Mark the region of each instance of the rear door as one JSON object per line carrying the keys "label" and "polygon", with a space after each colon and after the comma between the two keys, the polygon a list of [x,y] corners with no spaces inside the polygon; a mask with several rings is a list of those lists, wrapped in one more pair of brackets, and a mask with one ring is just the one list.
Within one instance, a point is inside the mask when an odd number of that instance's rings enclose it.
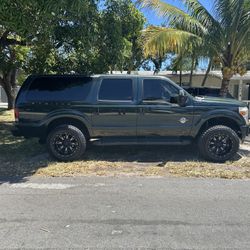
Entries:
{"label": "rear door", "polygon": [[137,108],[136,104],[137,88],[137,77],[124,77],[124,78],[116,76],[111,77],[107,76],[108,77],[103,77],[99,83],[97,97],[97,105],[96,112],[92,116],[92,123],[93,131],[94,135],[98,137],[109,136],[119,136],[125,137],[132,136],[136,136],[136,126]]}
{"label": "rear door", "polygon": [[177,96],[179,93],[179,89],[174,85],[166,79],[154,78],[150,78],[146,79],[140,79],[141,91],[140,96],[141,102],[138,106],[139,110],[137,126],[137,135],[140,137],[150,136],[151,137],[172,137],[189,136],[192,127],[193,115],[193,109],[192,105],[187,105],[186,107],[182,107],[175,103],[171,103],[171,96]]}

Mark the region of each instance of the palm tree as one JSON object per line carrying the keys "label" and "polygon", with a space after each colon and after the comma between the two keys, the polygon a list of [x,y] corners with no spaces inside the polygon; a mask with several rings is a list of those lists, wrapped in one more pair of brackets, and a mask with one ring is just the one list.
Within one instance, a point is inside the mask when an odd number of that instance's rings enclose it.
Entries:
{"label": "palm tree", "polygon": [[219,59],[223,77],[221,87],[221,96],[226,96],[231,78],[237,73],[243,75],[246,71],[244,66],[250,57],[250,0],[214,0],[214,10],[212,14],[197,0],[178,0],[184,3],[185,11],[165,2],[158,0],[138,0],[139,4],[143,7],[154,9],[161,16],[166,19],[167,27],[151,27],[146,30],[145,48],[145,52],[150,51],[158,51],[163,54],[165,49],[171,49],[176,52],[187,43],[203,45],[205,50],[209,51],[209,58],[215,57]]}

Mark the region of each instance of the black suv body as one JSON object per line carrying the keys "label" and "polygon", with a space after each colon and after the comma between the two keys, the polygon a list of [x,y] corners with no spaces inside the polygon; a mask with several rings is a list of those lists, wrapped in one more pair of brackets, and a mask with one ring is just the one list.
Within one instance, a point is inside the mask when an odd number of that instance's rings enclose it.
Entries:
{"label": "black suv body", "polygon": [[240,141],[244,141],[248,131],[248,110],[245,104],[235,100],[218,98],[198,98],[193,97],[180,87],[167,78],[158,76],[116,75],[98,75],[90,77],[75,75],[47,75],[43,76],[29,76],[21,87],[16,100],[15,111],[16,123],[13,132],[14,136],[39,137],[41,142],[46,142],[50,153],[59,160],[67,161],[79,159],[84,153],[87,143],[91,142],[100,145],[122,145],[145,144],[182,145],[197,142],[202,156],[209,160],[223,162],[233,157],[238,152]]}

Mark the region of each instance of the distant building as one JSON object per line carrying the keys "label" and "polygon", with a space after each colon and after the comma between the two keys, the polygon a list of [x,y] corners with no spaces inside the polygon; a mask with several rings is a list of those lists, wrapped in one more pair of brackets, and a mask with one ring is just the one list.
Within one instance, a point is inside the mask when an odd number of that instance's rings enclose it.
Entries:
{"label": "distant building", "polygon": [[[231,95],[237,99],[246,101],[250,100],[250,93],[249,89],[250,81],[250,72],[249,72],[243,76],[237,75],[233,76],[231,80],[230,79],[229,91]],[[222,75],[220,71],[211,71],[209,75],[206,82],[205,87],[212,88],[216,88],[220,89],[222,80]],[[201,87],[201,85],[205,75],[205,73],[199,72],[195,72],[193,76],[193,80],[192,87]],[[171,79],[176,82],[179,82],[179,77],[178,75],[170,74],[162,74],[165,75]],[[189,74],[184,74],[182,78],[183,80],[183,85],[189,86]]]}
{"label": "distant building", "polygon": [[[249,89],[250,81],[250,71],[249,71],[243,76],[237,75],[233,76],[233,77],[230,82],[229,89],[230,94],[237,99],[244,101],[249,101],[250,99],[250,93]],[[222,80],[222,73],[219,71],[211,71],[207,79],[206,83],[204,87],[211,88],[216,88],[220,89]],[[199,71],[193,73],[193,82],[191,87],[201,87],[205,74],[205,72]],[[177,83],[179,83],[179,75],[178,73],[176,74],[170,71],[162,71],[157,74],[160,75],[165,76]],[[182,84],[185,86],[189,86],[189,81],[190,73],[188,72],[183,72],[182,80]],[[132,74],[144,75],[153,75],[153,71],[135,71],[137,72],[132,72]],[[120,74],[121,72],[116,72],[114,73]]]}
{"label": "distant building", "polygon": [[[236,75],[231,79],[229,87],[229,91],[231,95],[237,99],[244,101],[250,101],[250,87],[249,89],[250,81],[250,70],[244,76]],[[222,75],[220,71],[211,71],[207,79],[205,87],[212,88],[221,88]],[[201,87],[201,85],[205,75],[205,72],[201,72],[197,71],[198,72],[194,72],[193,78],[193,82],[191,87]],[[165,76],[173,80],[174,82],[179,83],[179,74],[175,74],[170,71],[162,71],[157,74],[160,75]],[[189,86],[189,82],[190,72],[183,72],[182,81],[183,86]],[[2,87],[0,85],[0,102],[7,102],[7,98],[5,93]],[[133,74],[144,75],[153,75],[153,71],[136,71],[131,73]],[[120,74],[122,73],[117,71],[112,73],[116,74]],[[128,72],[121,72],[125,74]]]}

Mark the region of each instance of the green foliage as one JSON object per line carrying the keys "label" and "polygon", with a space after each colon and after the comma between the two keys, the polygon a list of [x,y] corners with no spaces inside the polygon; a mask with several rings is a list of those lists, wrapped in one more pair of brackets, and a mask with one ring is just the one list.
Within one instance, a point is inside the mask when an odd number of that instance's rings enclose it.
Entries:
{"label": "green foliage", "polygon": [[190,39],[196,42],[194,51],[198,50],[202,56],[206,56],[210,58],[214,58],[219,62],[222,69],[224,83],[222,86],[222,94],[225,95],[228,85],[230,79],[234,74],[238,73],[242,75],[246,72],[244,66],[250,57],[250,5],[249,1],[243,0],[215,0],[214,10],[212,14],[197,0],[183,0],[184,5],[183,8],[178,8],[159,0],[137,0],[144,7],[148,7],[156,10],[159,15],[165,18],[169,27],[164,28],[158,27],[151,27],[146,33],[145,49],[146,53],[152,48],[155,52],[161,53],[166,52],[170,49],[175,52],[180,52],[184,44],[193,44]]}
{"label": "green foliage", "polygon": [[127,70],[129,71],[137,69],[141,65],[143,57],[142,48],[142,44],[140,40],[141,31],[145,22],[145,18],[143,16],[135,7],[130,0],[108,0],[102,13],[102,19],[101,34],[102,40],[100,52],[101,56],[103,60],[103,65],[106,65],[107,70]]}
{"label": "green foliage", "polygon": [[171,63],[171,64],[168,68],[168,70],[170,70],[174,72],[177,72],[181,70],[184,71],[189,71],[191,69],[192,65],[192,58],[190,57],[183,57],[179,55],[179,56],[174,57],[174,58]]}
{"label": "green foliage", "polygon": [[142,61],[142,46],[139,39],[145,20],[142,14],[138,11],[130,0],[121,0],[117,1],[107,0],[103,9],[98,9],[98,2],[91,0],[76,0],[72,1],[66,0],[55,1],[47,0],[15,0],[13,1],[1,0],[0,11],[0,38],[6,34],[6,39],[13,37],[13,42],[3,45],[4,49],[11,47],[14,44],[19,44],[23,46],[28,46],[30,52],[26,54],[27,58],[20,58],[22,69],[28,73],[69,73],[73,72],[82,74],[103,73],[111,70],[132,70],[138,68]]}
{"label": "green foliage", "polygon": [[143,55],[142,51],[142,47],[139,41],[140,33],[145,20],[141,13],[135,7],[130,0],[121,0],[119,1],[107,1],[103,10],[98,10],[97,6],[93,3],[79,15],[79,12],[69,11],[61,16],[53,17],[54,23],[53,28],[48,36],[43,35],[41,39],[37,39],[33,44],[27,66],[28,73],[79,73],[83,74],[102,73],[114,70],[125,70],[138,68],[141,64]]}
{"label": "green foliage", "polygon": [[82,74],[102,73],[112,70],[132,70],[138,68],[142,62],[142,46],[139,39],[145,20],[142,14],[136,9],[131,0],[118,0],[120,1],[109,0],[105,1],[104,9],[99,8],[99,0],[60,0],[56,1],[52,0],[1,0],[0,9],[0,83],[4,88],[8,96],[9,102],[9,109],[13,107],[14,96],[17,80],[22,81],[26,74],[77,73]]}

